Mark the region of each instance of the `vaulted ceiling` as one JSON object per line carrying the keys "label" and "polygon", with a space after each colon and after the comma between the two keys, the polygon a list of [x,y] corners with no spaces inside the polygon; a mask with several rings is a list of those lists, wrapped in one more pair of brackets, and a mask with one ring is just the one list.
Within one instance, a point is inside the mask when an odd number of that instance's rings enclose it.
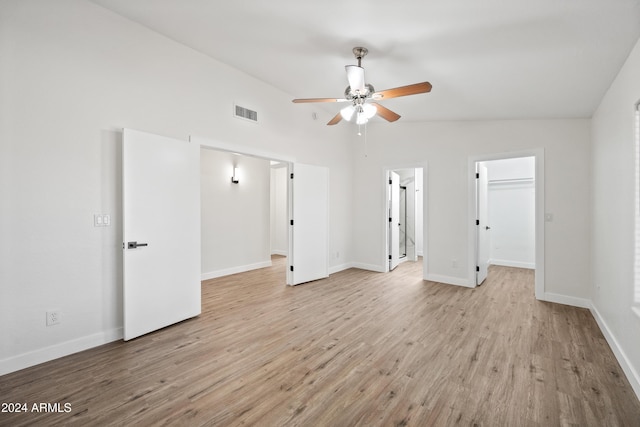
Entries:
{"label": "vaulted ceiling", "polygon": [[[249,0],[227,1],[197,0],[91,0],[96,3],[172,39],[236,68],[289,94],[292,98],[341,97],[347,84],[344,65],[357,63],[351,51],[354,46],[366,46],[370,53],[363,59],[366,81],[379,90],[425,81],[433,85],[432,93],[387,100],[383,104],[401,115],[403,121],[590,117],[640,35],[640,0],[400,0],[327,0],[320,2],[293,0]],[[319,107],[339,111],[339,105],[325,104]]]}

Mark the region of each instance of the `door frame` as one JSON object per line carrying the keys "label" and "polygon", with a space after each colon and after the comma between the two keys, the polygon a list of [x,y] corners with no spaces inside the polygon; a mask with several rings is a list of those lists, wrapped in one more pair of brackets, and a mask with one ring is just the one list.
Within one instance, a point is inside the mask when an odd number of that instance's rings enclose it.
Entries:
{"label": "door frame", "polygon": [[476,163],[486,161],[528,157],[535,157],[535,276],[535,298],[539,300],[545,300],[545,204],[544,183],[545,179],[544,170],[544,147],[520,151],[496,153],[469,156],[468,161],[468,263],[468,282],[470,287],[476,287],[475,283],[477,251],[476,212]]}
{"label": "door frame", "polygon": [[427,243],[428,229],[428,185],[428,165],[426,160],[422,162],[415,162],[395,164],[382,167],[381,173],[382,203],[380,211],[382,215],[383,232],[381,234],[381,247],[384,248],[382,256],[381,268],[380,272],[388,273],[390,271],[389,266],[389,228],[388,224],[390,188],[388,182],[388,173],[395,170],[402,169],[422,169],[423,173],[422,192],[423,190],[423,253],[423,278],[425,281],[428,273],[428,247]]}

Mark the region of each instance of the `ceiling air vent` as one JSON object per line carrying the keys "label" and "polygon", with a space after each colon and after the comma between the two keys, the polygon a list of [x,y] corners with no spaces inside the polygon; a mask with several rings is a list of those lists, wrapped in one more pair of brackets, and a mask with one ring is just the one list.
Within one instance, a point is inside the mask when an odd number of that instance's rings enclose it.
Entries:
{"label": "ceiling air vent", "polygon": [[234,105],[234,114],[236,118],[238,118],[250,121],[254,123],[258,121],[257,114],[257,112],[244,107],[238,105]]}

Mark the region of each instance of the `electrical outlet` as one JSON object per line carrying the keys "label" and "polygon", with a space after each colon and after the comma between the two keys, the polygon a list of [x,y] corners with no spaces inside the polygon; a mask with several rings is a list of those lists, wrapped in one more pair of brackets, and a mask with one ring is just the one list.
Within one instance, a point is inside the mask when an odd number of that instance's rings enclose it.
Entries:
{"label": "electrical outlet", "polygon": [[46,312],[46,325],[49,326],[55,325],[60,323],[60,311],[58,310],[50,310]]}

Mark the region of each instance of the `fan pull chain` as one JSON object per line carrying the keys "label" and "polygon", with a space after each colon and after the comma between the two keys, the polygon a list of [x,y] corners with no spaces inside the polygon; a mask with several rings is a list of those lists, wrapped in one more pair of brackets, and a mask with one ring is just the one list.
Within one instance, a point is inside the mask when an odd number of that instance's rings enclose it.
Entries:
{"label": "fan pull chain", "polygon": [[[365,122],[364,127],[364,157],[368,157],[368,153],[367,136],[367,125]],[[359,124],[358,127],[358,136],[362,136],[361,127],[363,126]]]}

